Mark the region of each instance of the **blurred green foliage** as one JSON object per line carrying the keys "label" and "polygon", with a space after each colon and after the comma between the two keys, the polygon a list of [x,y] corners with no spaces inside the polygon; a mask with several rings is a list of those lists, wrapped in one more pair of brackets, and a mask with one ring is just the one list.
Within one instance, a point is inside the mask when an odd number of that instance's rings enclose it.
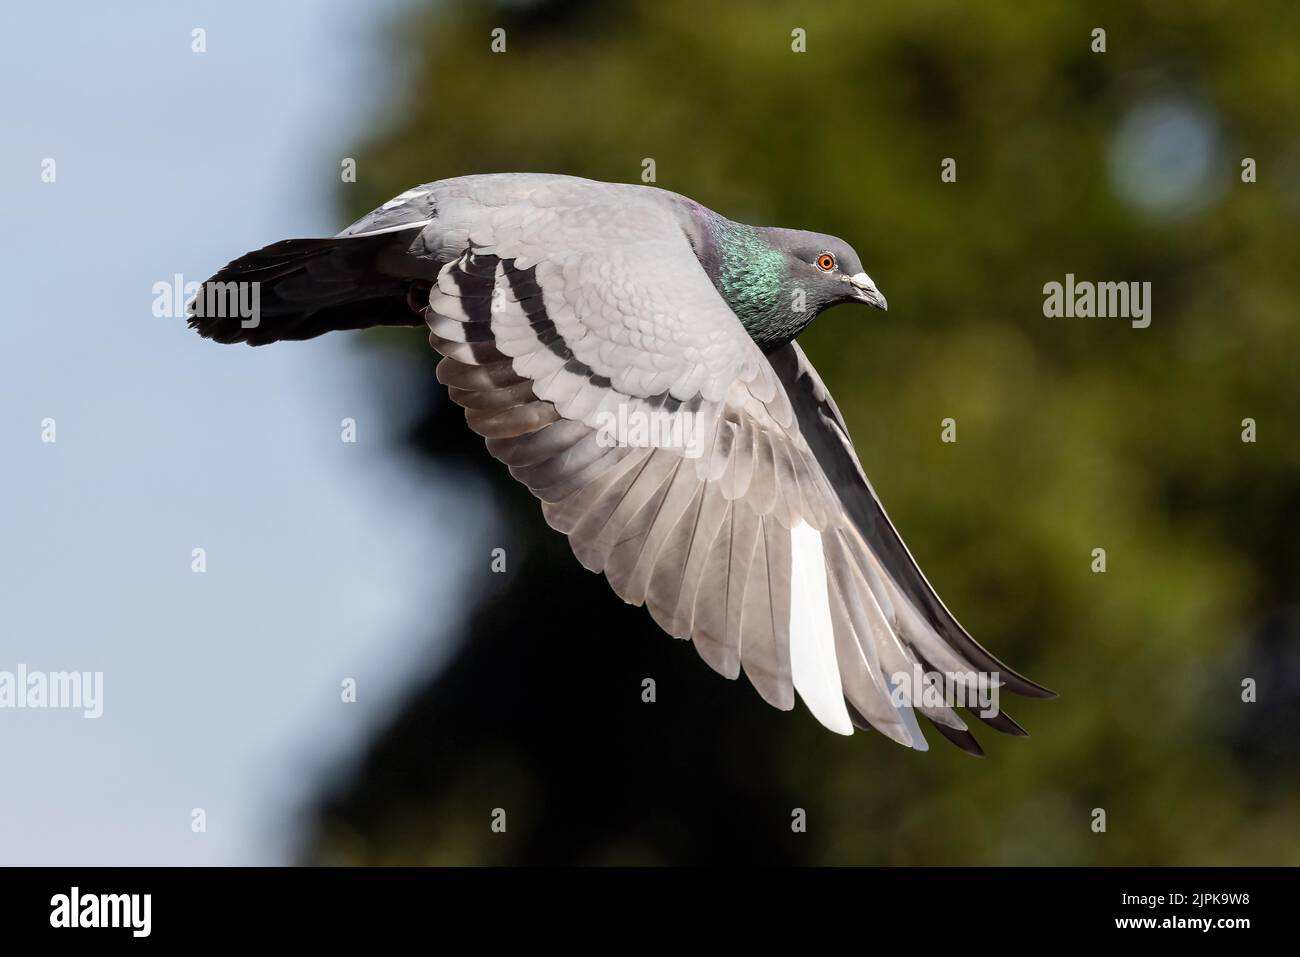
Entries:
{"label": "blurred green foliage", "polygon": [[[391,113],[360,157],[360,182],[345,194],[356,215],[413,184],[471,172],[532,170],[635,183],[652,157],[659,183],[741,221],[831,231],[853,244],[892,305],[888,315],[841,307],[821,317],[801,340],[839,401],[876,488],[931,581],[972,633],[1007,662],[1061,692],[1057,702],[1004,703],[1032,732],[1028,741],[981,733],[989,757],[973,761],[932,734],[930,754],[909,753],[872,734],[843,740],[822,731],[801,707],[788,716],[754,705],[669,638],[638,638],[630,673],[610,665],[625,711],[595,695],[580,714],[613,727],[605,740],[580,731],[594,807],[563,808],[521,723],[546,720],[547,705],[478,739],[470,725],[484,719],[446,703],[498,695],[497,685],[464,689],[454,663],[374,746],[355,778],[325,799],[304,859],[347,862],[686,861],[713,858],[849,864],[1300,864],[1300,677],[1261,643],[1268,620],[1293,650],[1300,519],[1300,271],[1296,261],[1300,203],[1300,6],[1201,0],[1099,4],[927,0],[906,3],[724,4],[663,0],[634,4],[423,4],[394,30],[394,55],[408,68]],[[1143,104],[1172,104],[1193,122],[1199,172],[1182,200],[1153,209],[1125,187],[1115,136]],[[1153,283],[1153,323],[1043,317],[1043,285],[1070,272],[1080,279]],[[687,780],[646,785],[662,804],[599,791],[602,772],[636,778],[642,748],[683,748],[688,738],[717,736],[692,769],[645,758],[645,775],[686,774]],[[490,593],[464,635],[463,657],[484,641],[509,654],[536,641],[526,614],[515,632]],[[505,481],[496,486],[513,528],[526,529],[548,570],[567,560],[563,542],[532,519],[528,494]],[[636,697],[640,672],[692,682],[660,738]],[[576,569],[571,580],[613,625],[653,637],[647,614],[600,596],[603,583]],[[550,644],[558,675],[622,635],[603,633]],[[1145,175],[1187,163],[1187,142],[1162,143],[1155,129]],[[500,470],[474,442],[463,445],[463,476],[496,483]],[[518,810],[507,835],[490,834],[487,815],[507,793]],[[791,836],[789,808],[808,808],[809,833]],[[431,413],[423,429],[456,429],[456,411]],[[957,419],[958,443],[940,443],[940,420]],[[1258,183],[1241,182],[1241,158],[1257,160]],[[1258,681],[1259,704],[1241,702],[1244,677]],[[490,52],[492,28],[506,28],[507,53]],[[1258,443],[1241,442],[1243,418],[1258,421]],[[957,182],[940,181],[942,158],[956,159]],[[807,30],[807,53],[791,52],[793,28]],[[413,441],[436,455],[440,438],[416,432]],[[1091,51],[1093,28],[1106,29],[1106,53]],[[1090,570],[1096,547],[1107,550],[1106,574]],[[1091,830],[1093,808],[1106,809],[1106,833]],[[599,659],[581,675],[601,682]],[[551,697],[593,693],[565,686]]]}

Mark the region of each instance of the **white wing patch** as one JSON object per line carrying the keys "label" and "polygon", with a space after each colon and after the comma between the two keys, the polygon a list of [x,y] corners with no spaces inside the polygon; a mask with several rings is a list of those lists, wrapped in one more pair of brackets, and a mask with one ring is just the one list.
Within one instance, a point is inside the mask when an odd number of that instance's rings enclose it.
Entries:
{"label": "white wing patch", "polygon": [[376,229],[353,233],[349,234],[350,238],[358,238],[366,236],[372,236],[421,228],[434,221],[431,219],[425,219],[419,221],[409,222]]}
{"label": "white wing patch", "polygon": [[410,201],[428,194],[431,190],[431,186],[417,186],[401,193],[383,204],[380,208],[384,210],[390,210],[406,203]]}
{"label": "white wing patch", "polygon": [[791,672],[794,687],[814,716],[825,726],[836,733],[852,735],[853,727],[844,700],[834,641],[821,534],[801,520],[791,531],[791,570],[789,635]]}

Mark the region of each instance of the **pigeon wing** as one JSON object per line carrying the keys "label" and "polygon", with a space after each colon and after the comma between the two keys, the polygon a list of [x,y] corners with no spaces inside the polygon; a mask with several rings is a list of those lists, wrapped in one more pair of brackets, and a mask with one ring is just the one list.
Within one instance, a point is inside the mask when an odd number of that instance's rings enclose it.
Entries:
{"label": "pigeon wing", "polygon": [[[836,565],[836,575],[851,580],[859,569],[877,606],[869,610],[882,631],[887,630],[904,646],[908,658],[926,671],[950,675],[977,691],[976,682],[992,683],[1026,697],[1049,698],[1056,694],[1012,670],[975,641],[950,612],[925,577],[883,507],[858,458],[844,420],[829,391],[799,345],[793,342],[771,354],[770,360],[794,408],[801,434],[836,493],[841,523],[837,533],[845,562]],[[917,706],[946,738],[971,753],[982,754],[979,744],[952,712]],[[978,718],[1003,733],[1024,735],[1023,729],[1005,713],[986,714],[970,708]]]}
{"label": "pigeon wing", "polygon": [[[459,224],[464,247],[440,269],[426,312],[431,344],[444,356],[437,373],[492,453],[541,500],[547,522],[566,535],[583,566],[603,574],[624,601],[645,606],[668,634],[690,640],[713,669],[733,679],[743,670],[765,701],[789,710],[797,693],[821,723],[840,734],[870,725],[909,747],[925,748],[912,705],[968,750],[966,725],[948,708],[900,698],[889,678],[923,664],[978,672],[981,663],[968,636],[959,645],[929,622],[930,606],[898,560],[897,545],[844,502],[874,494],[846,463],[858,461],[826,427],[829,398],[793,344],[768,358],[755,346],[698,263],[669,195],[568,179],[506,184],[467,183],[441,198],[444,213]],[[812,446],[802,430],[819,429]]]}

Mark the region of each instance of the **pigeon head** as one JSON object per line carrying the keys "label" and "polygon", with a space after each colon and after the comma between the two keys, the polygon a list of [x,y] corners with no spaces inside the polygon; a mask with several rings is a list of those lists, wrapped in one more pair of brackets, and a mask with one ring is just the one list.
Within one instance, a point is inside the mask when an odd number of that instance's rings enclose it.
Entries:
{"label": "pigeon head", "polygon": [[766,352],[792,341],[822,310],[837,304],[855,302],[886,310],[887,302],[863,268],[859,257],[849,244],[836,237],[813,232],[771,227],[752,227],[723,220],[716,229],[714,254],[704,264],[720,293],[755,342]]}
{"label": "pigeon head", "polygon": [[859,302],[883,310],[887,310],[887,302],[863,268],[860,258],[848,243],[834,236],[807,231],[770,228],[764,230],[773,246],[783,252],[787,259],[787,277],[797,286],[801,285],[807,292],[807,298],[817,311],[831,305],[848,302]]}

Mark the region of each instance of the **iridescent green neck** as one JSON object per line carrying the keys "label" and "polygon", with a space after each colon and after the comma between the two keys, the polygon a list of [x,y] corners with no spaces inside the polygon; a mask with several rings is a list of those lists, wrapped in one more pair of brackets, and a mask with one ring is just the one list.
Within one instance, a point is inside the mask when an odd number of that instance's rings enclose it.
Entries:
{"label": "iridescent green neck", "polygon": [[722,220],[716,230],[718,261],[716,282],[717,288],[751,337],[764,351],[784,344],[797,335],[812,317],[794,310],[793,291],[788,289],[788,272],[785,254],[771,245],[757,228]]}

